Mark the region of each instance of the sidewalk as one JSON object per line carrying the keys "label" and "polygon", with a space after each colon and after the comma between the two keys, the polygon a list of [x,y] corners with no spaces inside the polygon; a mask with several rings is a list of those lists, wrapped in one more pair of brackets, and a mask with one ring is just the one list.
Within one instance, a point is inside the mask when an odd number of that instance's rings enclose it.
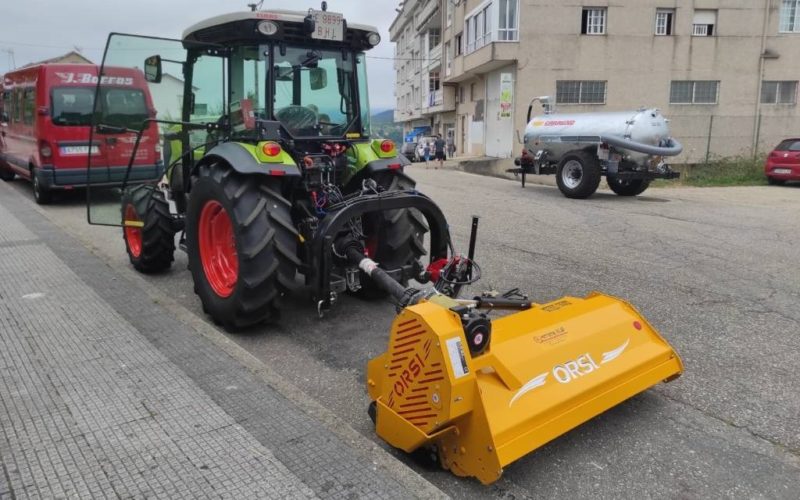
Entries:
{"label": "sidewalk", "polygon": [[33,209],[31,202],[0,182],[0,440],[0,498],[166,497],[171,498],[319,498],[362,497],[401,498],[442,496],[422,479],[409,481],[399,461],[391,471],[363,449],[348,442],[262,380],[253,371],[182,322]]}

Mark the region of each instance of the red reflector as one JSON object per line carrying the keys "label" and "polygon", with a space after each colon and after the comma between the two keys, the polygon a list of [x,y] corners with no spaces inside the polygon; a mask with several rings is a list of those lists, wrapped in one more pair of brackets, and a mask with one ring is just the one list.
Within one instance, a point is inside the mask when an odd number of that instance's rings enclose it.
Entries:
{"label": "red reflector", "polygon": [[394,148],[395,146],[392,140],[385,140],[381,142],[380,148],[382,152],[387,153],[391,152]]}
{"label": "red reflector", "polygon": [[639,321],[635,321],[634,320],[633,325],[636,330],[640,330],[642,329],[642,325]]}
{"label": "red reflector", "polygon": [[393,170],[397,170],[401,168],[402,166],[402,165],[398,163],[396,164],[390,164],[388,165],[388,169]]}
{"label": "red reflector", "polygon": [[269,171],[269,174],[275,176],[281,176],[286,175],[286,172],[284,170],[280,170],[274,169]]}
{"label": "red reflector", "polygon": [[262,150],[265,155],[272,157],[278,156],[281,152],[281,147],[278,143],[272,142],[267,142],[262,146]]}

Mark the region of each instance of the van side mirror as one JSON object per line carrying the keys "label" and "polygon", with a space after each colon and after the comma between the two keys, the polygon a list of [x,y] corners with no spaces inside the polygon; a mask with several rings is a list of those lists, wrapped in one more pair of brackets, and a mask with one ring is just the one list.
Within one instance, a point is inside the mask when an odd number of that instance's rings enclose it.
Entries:
{"label": "van side mirror", "polygon": [[327,71],[322,68],[313,68],[309,70],[310,72],[310,86],[312,90],[319,90],[323,89],[327,87]]}
{"label": "van side mirror", "polygon": [[144,67],[145,81],[152,83],[160,83],[162,78],[162,64],[160,55],[154,55],[145,59]]}
{"label": "van side mirror", "polygon": [[0,123],[7,124],[9,121],[9,117],[8,113],[4,111],[0,115]]}

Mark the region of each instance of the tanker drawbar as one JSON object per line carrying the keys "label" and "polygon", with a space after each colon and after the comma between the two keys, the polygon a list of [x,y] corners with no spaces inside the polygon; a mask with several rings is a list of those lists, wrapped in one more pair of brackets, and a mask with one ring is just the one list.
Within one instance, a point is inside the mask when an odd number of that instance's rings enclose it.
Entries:
{"label": "tanker drawbar", "polygon": [[421,447],[434,447],[442,466],[460,476],[473,476],[486,485],[497,480],[506,466],[593,417],[660,382],[670,381],[682,373],[682,362],[674,350],[633,307],[622,300],[596,292],[584,298],[567,297],[484,323],[478,334],[486,348],[475,353],[475,329],[465,332],[464,304],[440,295],[404,309],[393,322],[388,350],[368,363],[368,390],[373,403],[377,434],[390,444],[409,453]]}

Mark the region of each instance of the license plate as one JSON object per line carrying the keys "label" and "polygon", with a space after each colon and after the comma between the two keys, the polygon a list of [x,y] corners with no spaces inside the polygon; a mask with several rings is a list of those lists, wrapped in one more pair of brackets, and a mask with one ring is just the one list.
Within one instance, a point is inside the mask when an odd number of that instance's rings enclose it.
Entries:
{"label": "license plate", "polygon": [[[89,146],[62,146],[59,148],[61,155],[85,155],[89,154],[90,148]],[[100,151],[97,146],[91,146],[91,154],[96,154]]]}
{"label": "license plate", "polygon": [[314,11],[313,16],[315,23],[315,30],[312,34],[313,39],[337,41],[343,41],[344,37],[344,19],[343,14],[324,11]]}
{"label": "license plate", "polygon": [[787,168],[778,168],[773,170],[773,172],[776,174],[791,174],[792,172],[792,170]]}

